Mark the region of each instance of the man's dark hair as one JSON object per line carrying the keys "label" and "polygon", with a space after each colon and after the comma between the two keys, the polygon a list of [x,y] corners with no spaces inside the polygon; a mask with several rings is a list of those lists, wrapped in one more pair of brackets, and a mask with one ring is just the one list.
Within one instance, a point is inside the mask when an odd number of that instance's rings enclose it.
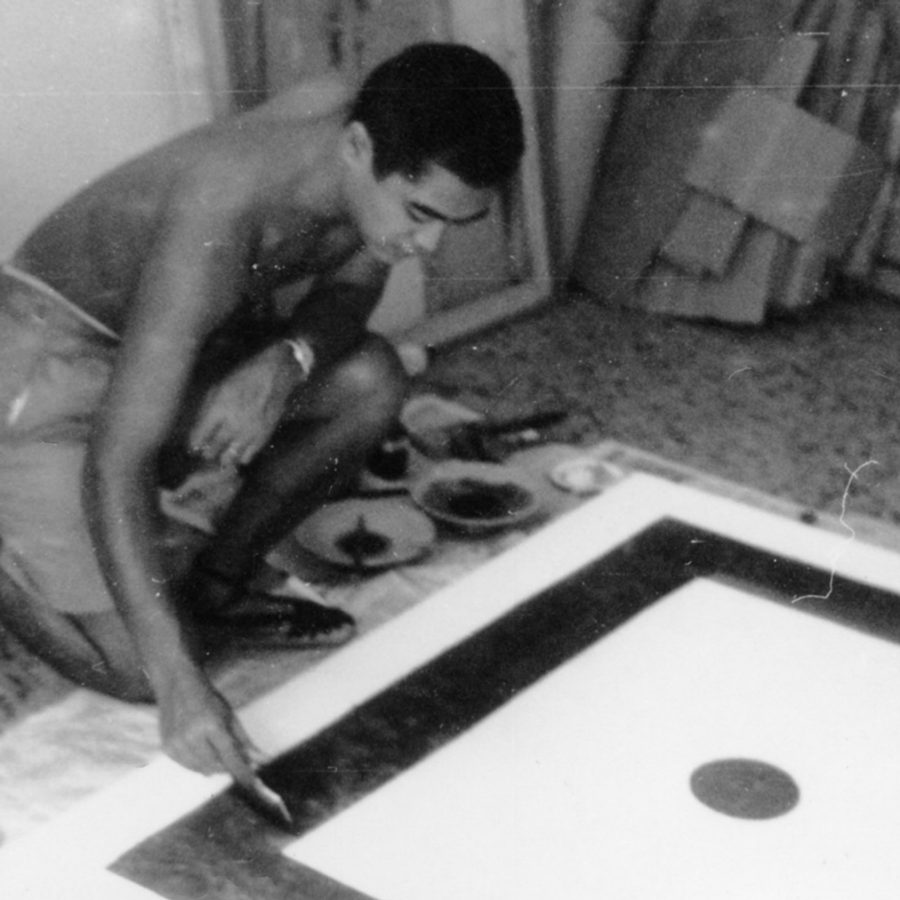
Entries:
{"label": "man's dark hair", "polygon": [[497,63],[484,54],[466,45],[445,43],[414,44],[376,67],[364,82],[347,119],[361,122],[369,132],[374,146],[373,170],[378,179],[398,171],[415,177],[421,175],[430,163],[446,168],[470,186],[478,188],[499,186],[516,171],[524,148],[522,117],[510,78]]}

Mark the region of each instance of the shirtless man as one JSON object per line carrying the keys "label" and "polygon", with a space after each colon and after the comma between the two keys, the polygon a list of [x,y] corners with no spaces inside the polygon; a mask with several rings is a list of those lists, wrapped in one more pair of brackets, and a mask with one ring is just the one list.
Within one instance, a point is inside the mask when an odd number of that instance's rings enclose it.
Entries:
{"label": "shirtless man", "polygon": [[[256,752],[204,667],[214,648],[204,627],[215,622],[253,629],[267,616],[287,647],[345,640],[354,622],[340,610],[253,594],[247,586],[266,553],[318,505],[347,486],[396,420],[405,390],[405,373],[389,343],[365,331],[392,264],[407,256],[432,252],[445,229],[484,217],[496,189],[514,173],[522,152],[521,117],[508,77],[482,53],[459,45],[423,44],[408,49],[376,69],[348,108],[298,116],[284,96],[246,114],[187,133],[104,176],[48,217],[26,240],[0,278],[0,618],[3,624],[75,682],[130,700],[156,701],[163,747],[177,762],[202,772],[227,771],[242,782],[251,777]],[[172,451],[242,468],[242,487],[186,576],[175,577],[159,542],[158,490],[162,465]],[[302,278],[313,287],[288,315],[277,316],[272,293]]]}

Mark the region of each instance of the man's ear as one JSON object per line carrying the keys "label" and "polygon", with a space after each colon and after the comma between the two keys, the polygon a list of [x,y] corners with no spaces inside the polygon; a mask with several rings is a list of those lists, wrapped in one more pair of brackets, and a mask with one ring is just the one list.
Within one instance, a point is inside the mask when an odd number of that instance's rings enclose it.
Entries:
{"label": "man's ear", "polygon": [[374,159],[374,146],[370,135],[367,129],[360,121],[350,121],[345,128],[342,144],[343,154],[347,162],[356,168],[371,169]]}

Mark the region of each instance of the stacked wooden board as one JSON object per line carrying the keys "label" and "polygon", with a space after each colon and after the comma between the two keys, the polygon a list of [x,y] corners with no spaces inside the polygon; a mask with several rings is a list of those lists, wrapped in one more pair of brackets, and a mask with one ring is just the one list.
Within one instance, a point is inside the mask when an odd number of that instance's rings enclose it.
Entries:
{"label": "stacked wooden board", "polygon": [[897,75],[900,41],[900,6],[893,2],[842,0],[769,0],[759,3],[709,2],[693,7],[661,1],[633,75],[633,84],[609,139],[573,273],[576,280],[602,298],[671,314],[747,324],[761,323],[772,311],[795,311],[810,306],[839,271],[900,294],[900,192],[894,172],[900,152]]}

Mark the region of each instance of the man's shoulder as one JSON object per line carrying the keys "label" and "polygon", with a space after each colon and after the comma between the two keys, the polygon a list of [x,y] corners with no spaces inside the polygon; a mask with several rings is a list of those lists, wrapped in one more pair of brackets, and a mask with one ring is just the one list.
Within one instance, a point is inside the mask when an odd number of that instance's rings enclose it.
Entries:
{"label": "man's shoulder", "polygon": [[[237,176],[260,168],[270,173],[283,172],[291,178],[301,170],[314,165],[331,152],[344,123],[344,105],[323,106],[318,114],[306,114],[302,111],[310,106],[292,90],[248,112],[217,122],[195,134],[191,170],[200,175],[212,173],[217,176],[222,168],[234,168]],[[292,166],[284,167],[287,160],[292,161]]]}
{"label": "man's shoulder", "polygon": [[224,117],[180,135],[119,167],[107,181],[110,188],[124,183],[157,179],[173,187],[215,182],[225,189],[239,192],[242,184],[251,182],[259,171],[273,172],[273,160],[289,158],[295,162],[295,170],[301,170],[323,155],[323,147],[328,148],[343,125],[348,102],[352,95],[344,82],[331,76],[305,82],[280,93],[264,103],[246,112]]}
{"label": "man's shoulder", "polygon": [[249,119],[272,120],[276,121],[313,122],[320,119],[326,119],[336,116],[342,119],[348,110],[353,99],[353,92],[346,80],[336,73],[330,73],[298,83],[279,92],[256,108],[244,115]]}

